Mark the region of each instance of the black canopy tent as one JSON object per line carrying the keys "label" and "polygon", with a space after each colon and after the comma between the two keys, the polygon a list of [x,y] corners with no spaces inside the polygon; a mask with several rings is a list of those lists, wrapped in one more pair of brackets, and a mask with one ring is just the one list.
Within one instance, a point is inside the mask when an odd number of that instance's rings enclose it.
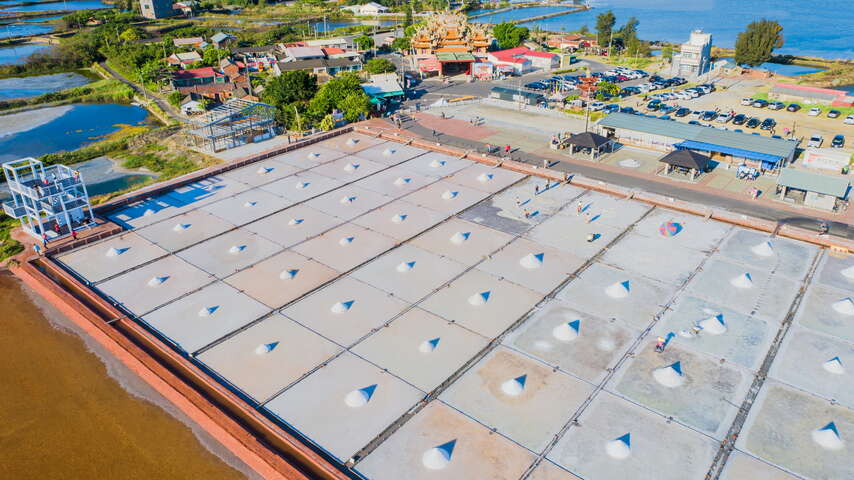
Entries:
{"label": "black canopy tent", "polygon": [[696,179],[696,176],[705,171],[710,161],[709,157],[691,150],[684,149],[674,150],[658,160],[666,165],[664,174],[669,174],[675,168],[683,171],[690,175],[692,180]]}
{"label": "black canopy tent", "polygon": [[572,135],[569,139],[565,140],[565,144],[569,146],[569,153],[571,154],[577,149],[589,149],[591,154],[592,159],[599,155],[606,146],[609,151],[613,151],[613,139],[608,138],[591,132],[584,132]]}

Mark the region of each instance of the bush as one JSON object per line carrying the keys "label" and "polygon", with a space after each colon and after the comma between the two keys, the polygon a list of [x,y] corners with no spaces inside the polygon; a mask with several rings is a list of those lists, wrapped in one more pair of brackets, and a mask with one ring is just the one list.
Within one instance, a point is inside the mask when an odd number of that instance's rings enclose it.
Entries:
{"label": "bush", "polygon": [[390,61],[386,59],[382,58],[373,58],[366,63],[365,68],[366,71],[371,74],[378,74],[396,72],[396,66]]}

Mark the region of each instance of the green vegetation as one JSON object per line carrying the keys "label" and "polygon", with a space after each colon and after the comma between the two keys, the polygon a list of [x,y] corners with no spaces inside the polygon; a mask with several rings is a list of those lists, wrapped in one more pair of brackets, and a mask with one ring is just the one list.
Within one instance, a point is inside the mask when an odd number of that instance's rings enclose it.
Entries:
{"label": "green vegetation", "polygon": [[391,45],[392,49],[400,52],[404,52],[404,53],[410,49],[410,39],[406,37],[398,37],[393,41]]}
{"label": "green vegetation", "polygon": [[132,169],[144,168],[150,171],[158,174],[158,181],[176,177],[196,170],[199,167],[194,162],[183,156],[167,159],[153,153],[134,153],[126,151],[115,153],[116,157],[122,160],[122,167]]}
{"label": "green vegetation", "polygon": [[362,36],[356,37],[353,41],[356,46],[359,50],[368,50],[374,47],[375,43],[372,37],[363,34]]}
{"label": "green vegetation", "polygon": [[599,100],[604,100],[610,97],[615,96],[620,92],[620,87],[616,84],[607,81],[603,81],[597,84],[596,97]]}
{"label": "green vegetation", "polygon": [[373,58],[366,63],[364,68],[368,73],[373,74],[378,74],[395,72],[397,68],[394,63],[384,58]]}
{"label": "green vegetation", "polygon": [[126,104],[130,102],[134,94],[133,90],[125,84],[115,79],[107,79],[97,81],[87,85],[45,94],[36,97],[4,101],[0,101],[0,111],[12,109],[46,104],[61,105],[73,103],[121,103]]}
{"label": "green vegetation", "polygon": [[525,27],[519,27],[510,22],[503,22],[493,27],[493,35],[497,41],[499,49],[508,49],[517,47],[528,38],[530,31]]}
{"label": "green vegetation", "polygon": [[783,27],[775,21],[763,19],[749,24],[744,32],[739,33],[736,41],[734,61],[738,65],[746,65],[754,67],[771,60],[773,50],[782,47],[784,42],[782,34]]}
{"label": "green vegetation", "polygon": [[24,249],[23,244],[11,238],[11,231],[19,226],[20,222],[17,220],[0,213],[0,261],[4,261],[8,258],[21,253]]}
{"label": "green vegetation", "polygon": [[611,44],[610,43],[613,33],[613,29],[616,23],[616,18],[613,12],[610,10],[597,16],[596,28],[597,34],[597,40],[600,47],[604,47]]}

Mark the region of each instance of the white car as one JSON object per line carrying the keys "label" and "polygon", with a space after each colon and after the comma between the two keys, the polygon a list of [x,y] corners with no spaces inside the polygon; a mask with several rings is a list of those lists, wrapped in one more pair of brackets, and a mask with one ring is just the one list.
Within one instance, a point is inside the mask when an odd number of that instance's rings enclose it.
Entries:
{"label": "white car", "polygon": [[823,142],[823,137],[820,135],[816,134],[816,135],[811,136],[808,143],[808,147],[815,148],[820,148]]}
{"label": "white car", "polygon": [[854,114],[850,114],[852,115],[848,115],[843,121],[844,124],[853,125],[854,125]]}
{"label": "white car", "polygon": [[821,112],[821,109],[816,107],[812,108],[811,108],[808,113],[809,116],[820,116]]}
{"label": "white car", "polygon": [[594,102],[589,105],[589,110],[594,111],[599,111],[603,109],[604,109],[605,105],[603,102]]}
{"label": "white car", "polygon": [[721,113],[716,119],[717,122],[722,123],[726,123],[732,119],[733,115],[729,112],[724,112],[726,113]]}
{"label": "white car", "polygon": [[749,106],[753,104],[753,99],[751,98],[743,98],[741,101],[741,105],[745,106]]}

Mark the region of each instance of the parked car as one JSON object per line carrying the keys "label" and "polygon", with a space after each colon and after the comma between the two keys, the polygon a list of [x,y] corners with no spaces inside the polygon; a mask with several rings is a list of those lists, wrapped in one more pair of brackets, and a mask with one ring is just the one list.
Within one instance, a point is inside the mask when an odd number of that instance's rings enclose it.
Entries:
{"label": "parked car", "polygon": [[688,122],[688,124],[693,125],[702,125],[696,120],[692,120]]}
{"label": "parked car", "polygon": [[597,102],[599,101],[595,102],[592,102],[589,106],[589,110],[594,111],[599,111],[604,109],[606,105],[602,102]]}
{"label": "parked car", "polygon": [[840,148],[844,147],[845,143],[845,138],[843,135],[839,134],[832,139],[831,146],[833,148]]}
{"label": "parked car", "polygon": [[660,108],[661,104],[661,101],[657,99],[654,99],[647,104],[646,108],[649,110],[656,111]]}
{"label": "parked car", "polygon": [[715,119],[718,115],[716,112],[712,111],[707,111],[702,114],[701,119],[701,120],[706,121],[711,121]]}
{"label": "parked car", "polygon": [[691,117],[697,119],[701,118],[701,117],[703,113],[704,112],[697,110],[691,112]]}
{"label": "parked car", "polygon": [[686,116],[691,113],[690,109],[683,107],[679,107],[674,114],[675,116],[680,118]]}
{"label": "parked car", "polygon": [[659,113],[668,114],[674,111],[677,107],[669,105],[665,105],[663,104],[658,109]]}
{"label": "parked car", "polygon": [[810,109],[808,113],[809,116],[820,116],[821,114],[821,109],[817,107],[814,107]]}
{"label": "parked car", "polygon": [[731,120],[733,115],[729,112],[725,112],[720,114],[719,114],[716,119],[717,122],[724,124]]}
{"label": "parked car", "polygon": [[756,108],[764,108],[768,105],[767,101],[760,99],[758,99],[753,102],[752,106]]}
{"label": "parked car", "polygon": [[633,113],[635,112],[634,108],[630,107],[622,107],[618,110],[622,113]]}
{"label": "parked car", "polygon": [[794,103],[789,105],[788,106],[786,109],[787,111],[792,112],[797,112],[802,107],[799,105]]}
{"label": "parked car", "polygon": [[843,122],[846,124],[850,125],[854,125],[854,114],[851,114],[846,117]]}
{"label": "parked car", "polygon": [[753,129],[758,127],[759,126],[761,122],[759,118],[757,117],[752,117],[746,122],[746,127],[749,128]]}
{"label": "parked car", "polygon": [[765,118],[767,119],[763,120],[760,126],[760,129],[765,130],[769,130],[773,129],[776,125],[776,121],[774,119],[770,118]]}
{"label": "parked car", "polygon": [[736,114],[732,119],[733,126],[734,125],[743,125],[748,119],[746,115],[742,114]]}
{"label": "parked car", "polygon": [[812,136],[811,136],[808,142],[808,147],[816,148],[820,148],[823,142],[823,138],[820,134],[816,134]]}
{"label": "parked car", "polygon": [[781,110],[785,108],[785,104],[781,102],[773,102],[768,105],[769,110]]}
{"label": "parked car", "polygon": [[612,113],[620,111],[620,108],[618,104],[607,104],[602,110],[608,113]]}
{"label": "parked car", "polygon": [[753,104],[754,102],[755,101],[751,98],[746,98],[743,98],[740,103],[744,106],[749,106]]}
{"label": "parked car", "polygon": [[837,110],[831,110],[827,113],[827,117],[830,118],[838,118],[841,114],[841,112]]}

